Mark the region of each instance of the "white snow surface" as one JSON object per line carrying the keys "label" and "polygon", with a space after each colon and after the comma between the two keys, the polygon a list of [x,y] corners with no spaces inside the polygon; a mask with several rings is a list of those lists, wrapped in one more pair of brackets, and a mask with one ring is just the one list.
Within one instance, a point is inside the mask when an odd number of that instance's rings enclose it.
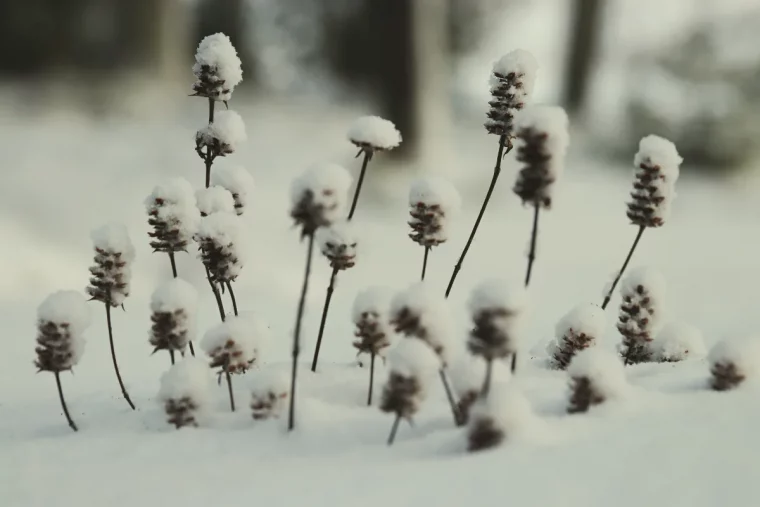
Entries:
{"label": "white snow surface", "polygon": [[571,329],[577,334],[583,333],[598,339],[602,338],[606,324],[605,313],[598,304],[591,303],[583,303],[575,307],[560,319],[555,328],[555,336],[559,340]]}
{"label": "white snow surface", "polygon": [[418,379],[424,387],[440,368],[440,363],[438,357],[426,343],[416,338],[405,338],[400,340],[389,352],[387,358],[388,364],[390,371],[405,377]]}
{"label": "white snow surface", "polygon": [[339,220],[326,227],[319,227],[315,233],[317,242],[322,252],[326,255],[331,248],[335,248],[342,245],[346,245],[346,255],[356,255],[356,251],[358,240],[356,233],[356,227],[350,222],[346,220]]}
{"label": "white snow surface", "polygon": [[568,128],[569,124],[568,117],[564,109],[558,106],[536,105],[526,107],[517,114],[515,120],[516,124],[517,142],[518,148],[526,143],[520,136],[520,130],[529,129],[546,134],[545,153],[551,157],[547,164],[548,174],[556,180],[560,177],[564,169],[565,157],[570,141]]}
{"label": "white snow surface", "polygon": [[752,381],[756,383],[760,380],[760,337],[756,336],[752,336],[741,339],[725,340],[719,342],[711,348],[708,357],[709,362],[711,366],[717,363],[734,363],[738,369],[740,373],[746,376],[748,381]]}
{"label": "white snow surface", "polygon": [[400,145],[402,141],[402,137],[400,133],[392,122],[377,116],[364,116],[355,120],[349,128],[347,136],[351,142],[360,146],[365,145],[376,150],[390,150]]}
{"label": "white snow surface", "polygon": [[158,398],[161,403],[172,399],[176,400],[185,397],[189,397],[198,405],[200,414],[209,411],[212,398],[212,372],[205,360],[188,356],[169,368],[161,377]]}
{"label": "white snow surface", "polygon": [[[521,77],[522,87],[514,91],[523,98],[528,95],[532,94],[539,65],[534,56],[528,51],[521,49],[516,49],[504,55],[497,61],[493,64],[493,72],[505,76],[513,72]],[[492,86],[498,82],[492,74],[491,80]]]}
{"label": "white snow surface", "polygon": [[623,363],[619,355],[596,345],[583,350],[574,355],[567,369],[567,374],[572,378],[588,377],[596,389],[606,398],[611,399],[625,395],[629,388]]}
{"label": "white snow surface", "polygon": [[121,223],[111,222],[100,227],[92,231],[91,236],[94,247],[98,249],[113,253],[121,253],[121,259],[127,263],[124,269],[129,272],[130,264],[134,261],[136,253],[132,243],[126,226]]}
{"label": "white snow surface", "polygon": [[296,206],[301,200],[306,192],[311,192],[314,197],[315,203],[324,205],[325,210],[325,218],[331,223],[342,217],[347,204],[348,192],[352,182],[352,178],[346,169],[336,164],[330,163],[320,163],[311,166],[292,181],[290,192],[292,205]]}
{"label": "white snow surface", "polygon": [[193,67],[193,71],[197,78],[201,76],[201,66],[207,65],[216,70],[217,75],[224,83],[224,88],[229,90],[229,94],[221,94],[218,100],[225,101],[230,99],[231,94],[234,89],[243,79],[242,64],[235,48],[232,44],[228,36],[222,33],[217,33],[205,37],[199,44],[195,57],[195,63]]}
{"label": "white snow surface", "polygon": [[383,286],[369,286],[357,293],[351,310],[352,320],[355,324],[360,322],[364,313],[377,314],[378,320],[388,328],[389,334],[393,334],[390,330],[389,318],[391,302],[394,294],[393,289]]}
{"label": "white snow surface", "polygon": [[236,112],[232,110],[224,110],[216,113],[213,123],[209,124],[202,128],[197,132],[196,137],[202,138],[206,144],[210,144],[212,140],[218,140],[222,145],[226,145],[228,153],[236,151],[240,144],[244,143],[247,139],[245,124],[241,116]]}
{"label": "white snow surface", "polygon": [[[669,219],[672,203],[676,196],[675,185],[680,173],[680,165],[683,161],[673,143],[659,136],[650,135],[641,139],[639,149],[634,158],[635,175],[645,171],[640,167],[642,163],[660,166],[660,178],[651,183],[656,189],[656,196],[662,198],[662,201],[655,205],[655,217],[659,217],[664,221]],[[647,195],[644,190],[634,190],[634,197],[640,193]]]}
{"label": "white snow surface", "polygon": [[525,432],[536,421],[530,402],[520,389],[512,383],[498,382],[493,382],[486,398],[479,397],[470,410],[470,416],[471,424],[475,424],[478,420],[490,419],[506,433],[506,445],[513,432],[519,435]]}
{"label": "white snow surface", "polygon": [[211,186],[208,188],[202,188],[196,191],[196,197],[198,210],[205,215],[210,215],[218,212],[235,213],[235,202],[231,192],[223,186]]}
{"label": "white snow surface", "polygon": [[221,187],[229,191],[233,196],[237,214],[243,214],[248,203],[249,194],[254,190],[254,180],[250,173],[242,166],[230,165],[219,165],[212,167],[211,180],[212,185]]}
{"label": "white snow surface", "polygon": [[660,331],[654,340],[653,345],[655,352],[655,359],[662,361],[681,361],[689,359],[703,359],[707,354],[707,350],[703,340],[701,331],[697,328],[688,324],[672,322],[665,325]]}
{"label": "white snow surface", "polygon": [[[145,200],[145,205],[148,212],[157,209],[159,219],[177,227],[180,232],[180,240],[191,241],[197,229],[200,217],[194,189],[191,184],[184,178],[171,178],[159,185],[155,186],[152,192]],[[156,206],[156,200],[163,200],[163,205]]]}

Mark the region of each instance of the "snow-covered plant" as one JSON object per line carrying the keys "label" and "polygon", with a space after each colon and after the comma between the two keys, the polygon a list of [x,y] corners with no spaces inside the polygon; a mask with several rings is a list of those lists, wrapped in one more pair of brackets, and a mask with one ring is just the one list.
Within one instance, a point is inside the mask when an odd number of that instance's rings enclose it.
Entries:
{"label": "snow-covered plant", "polygon": [[517,49],[505,55],[494,64],[491,79],[491,92],[492,98],[489,104],[488,119],[485,124],[485,128],[489,133],[499,135],[499,146],[492,178],[479,212],[466,243],[451,275],[445,294],[448,297],[475,236],[491,197],[501,171],[502,160],[505,152],[511,152],[515,126],[514,121],[516,113],[523,108],[528,97],[532,92],[538,65],[534,57],[525,50]]}
{"label": "snow-covered plant", "polygon": [[618,321],[617,328],[623,337],[621,353],[626,365],[647,362],[653,360],[654,351],[652,345],[652,341],[662,319],[664,311],[663,307],[666,284],[662,275],[652,268],[642,267],[631,271],[623,281],[621,288],[622,299]]}
{"label": "snow-covered plant", "polygon": [[48,296],[37,309],[37,345],[35,350],[37,357],[34,363],[39,373],[43,371],[52,372],[55,376],[60,402],[68,423],[72,430],[78,430],[68,411],[62,389],[60,377],[60,372],[72,370],[82,357],[85,345],[84,333],[91,323],[90,310],[83,295],[75,291],[58,291]]}
{"label": "snow-covered plant", "polygon": [[499,446],[511,433],[516,433],[529,424],[533,416],[532,408],[529,402],[519,390],[507,384],[496,384],[492,394],[487,397],[481,397],[471,406],[469,426],[467,431],[468,451],[474,452]]}
{"label": "snow-covered plant", "polygon": [[229,110],[219,112],[213,122],[197,131],[195,140],[196,146],[196,151],[200,157],[210,164],[218,157],[223,157],[234,153],[239,145],[247,140],[245,125],[240,115],[236,111]]}
{"label": "snow-covered plant", "polygon": [[211,359],[210,367],[219,369],[218,373],[219,381],[224,374],[228,387],[231,410],[235,412],[235,403],[232,388],[231,375],[244,373],[259,359],[260,351],[259,336],[257,336],[258,326],[254,325],[249,316],[229,317],[225,322],[218,324],[207,331],[201,342],[201,347]]}
{"label": "snow-covered plant", "polygon": [[338,221],[328,226],[317,229],[316,234],[316,238],[322,253],[329,261],[331,267],[335,270],[345,270],[354,266],[355,264],[357,243],[358,241],[350,222],[344,221]]}
{"label": "snow-covered plant", "polygon": [[733,389],[749,379],[757,379],[760,375],[760,338],[754,337],[735,340],[725,340],[718,343],[711,349],[708,357],[711,375],[710,386],[713,390],[722,391]]}
{"label": "snow-covered plant", "polygon": [[447,241],[450,230],[450,222],[461,206],[461,198],[457,190],[448,180],[438,177],[427,177],[415,181],[412,185],[409,192],[409,203],[411,219],[408,223],[412,230],[409,234],[410,238],[424,248],[424,258],[421,279],[424,281],[428,255],[431,248]]}
{"label": "snow-covered plant", "polygon": [[212,184],[226,189],[232,196],[234,200],[234,208],[237,215],[243,215],[248,202],[248,198],[253,189],[254,185],[253,178],[247,170],[240,166],[222,166],[217,169],[212,176]]}
{"label": "snow-covered plant", "polygon": [[235,199],[231,192],[224,187],[216,185],[207,188],[199,189],[195,194],[197,203],[197,207],[200,212],[200,216],[203,217],[219,212],[230,213],[235,213]]}
{"label": "snow-covered plant", "polygon": [[86,289],[87,294],[91,296],[91,300],[99,301],[105,304],[110,346],[115,372],[124,398],[134,411],[135,407],[131,400],[123,383],[116,359],[111,320],[111,308],[121,306],[129,294],[131,277],[131,266],[135,257],[135,250],[129,236],[127,229],[123,224],[115,223],[109,223],[93,231],[91,235],[95,251],[94,266],[90,268],[90,284]]}
{"label": "snow-covered plant", "polygon": [[516,159],[524,166],[519,172],[513,190],[521,199],[523,203],[534,207],[534,215],[525,281],[525,286],[529,285],[532,268],[536,254],[539,212],[541,208],[550,209],[552,204],[554,186],[563,171],[564,160],[569,141],[567,113],[559,106],[533,106],[521,112],[516,121],[516,134],[518,139]]}
{"label": "snow-covered plant", "polygon": [[570,378],[568,413],[586,412],[591,407],[602,403],[607,400],[617,398],[625,394],[627,387],[624,369],[619,357],[613,353],[604,350],[598,347],[593,347],[578,353],[574,356],[567,370]]}
{"label": "snow-covered plant", "polygon": [[184,356],[185,349],[195,336],[196,329],[195,320],[197,311],[198,297],[196,289],[189,283],[179,278],[175,278],[160,285],[154,292],[151,299],[151,318],[152,324],[149,342],[154,348],[153,353],[163,349],[169,352],[172,364],[175,364],[175,352],[179,352]]}
{"label": "snow-covered plant", "polygon": [[193,86],[194,96],[204,97],[211,100],[227,102],[231,97],[233,90],[244,79],[240,59],[228,36],[222,33],[206,36],[200,43],[197,49],[193,70],[196,80]]}
{"label": "snow-covered plant", "polygon": [[372,404],[375,359],[377,355],[382,355],[391,342],[392,331],[389,320],[389,314],[392,291],[384,287],[372,286],[358,293],[354,301],[352,312],[352,319],[356,327],[355,334],[357,338],[352,344],[358,351],[357,356],[364,353],[370,355],[370,374],[367,406]]}
{"label": "snow-covered plant", "polygon": [[254,420],[264,420],[272,418],[278,418],[285,407],[285,401],[288,396],[288,378],[279,372],[271,371],[256,371],[250,380],[251,390],[251,400],[250,407],[252,411],[252,416]]}
{"label": "snow-covered plant", "polygon": [[483,383],[482,391],[483,397],[487,395],[490,387],[493,361],[517,354],[519,346],[520,321],[527,303],[526,293],[522,287],[514,287],[505,281],[497,279],[491,279],[481,283],[472,291],[469,301],[469,310],[473,325],[468,338],[468,349],[473,355],[481,357],[486,361],[486,373]]}
{"label": "snow-covered plant", "polygon": [[575,355],[581,351],[594,346],[597,338],[601,336],[605,327],[605,319],[604,312],[597,304],[585,303],[575,307],[558,322],[555,329],[556,340],[551,342],[547,348],[553,367],[560,369],[566,369]]}
{"label": "snow-covered plant", "polygon": [[664,362],[678,362],[695,358],[703,358],[706,354],[706,348],[700,330],[688,324],[676,323],[669,323],[663,327],[656,337],[653,343],[655,353],[654,356],[657,361]]}
{"label": "snow-covered plant", "polygon": [[174,365],[161,376],[158,400],[162,403],[167,416],[167,422],[177,429],[184,427],[196,427],[202,424],[207,416],[211,405],[210,380],[210,371],[207,363],[199,359],[193,358],[186,358]]}
{"label": "snow-covered plant", "polygon": [[392,445],[401,419],[405,419],[411,423],[412,418],[417,412],[426,395],[426,388],[430,378],[439,366],[439,362],[432,350],[420,340],[410,340],[406,339],[399,342],[390,352],[388,358],[390,373],[382,394],[380,408],[383,412],[392,413],[396,415],[388,440],[388,445]]}
{"label": "snow-covered plant", "polygon": [[461,423],[466,425],[469,420],[469,414],[472,406],[479,397],[483,387],[483,380],[486,375],[486,364],[482,357],[468,354],[463,354],[456,359],[449,369],[454,390],[458,400],[457,405]]}
{"label": "snow-covered plant", "polygon": [[678,153],[675,144],[665,139],[654,135],[650,135],[640,140],[639,149],[634,158],[635,177],[631,194],[631,200],[628,204],[627,215],[633,225],[638,225],[638,232],[631,248],[619,272],[611,285],[602,305],[603,310],[607,307],[617,284],[622,276],[646,228],[661,227],[668,218],[672,202],[676,195],[674,187],[680,171],[680,165],[683,160]]}
{"label": "snow-covered plant", "polygon": [[187,251],[187,246],[192,240],[198,225],[199,218],[195,195],[192,187],[188,181],[182,178],[173,178],[160,185],[156,186],[146,200],[145,204],[148,217],[148,224],[153,228],[149,235],[152,239],[150,245],[154,252],[166,252],[170,260],[173,276],[178,277],[175,259],[175,252]]}
{"label": "snow-covered plant", "polygon": [[353,218],[369,161],[375,152],[389,151],[399,146],[402,140],[401,135],[392,122],[376,116],[365,116],[357,119],[349,128],[347,136],[350,142],[359,148],[358,156],[364,153],[364,158],[348,217],[348,221]]}

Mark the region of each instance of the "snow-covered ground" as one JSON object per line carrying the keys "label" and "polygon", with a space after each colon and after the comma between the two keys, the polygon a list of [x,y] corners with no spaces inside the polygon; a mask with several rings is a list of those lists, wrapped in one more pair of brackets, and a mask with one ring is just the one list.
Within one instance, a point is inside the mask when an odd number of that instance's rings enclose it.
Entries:
{"label": "snow-covered ground", "polygon": [[[324,258],[316,257],[304,324],[297,432],[287,434],[282,420],[262,423],[251,419],[245,377],[234,378],[239,411],[229,414],[226,387],[214,387],[216,411],[210,428],[176,431],[165,426],[157,398],[160,375],[169,367],[167,354],[149,355],[150,297],[157,285],[171,276],[167,256],[150,252],[143,200],[163,177],[182,176],[201,187],[204,166],[193,150],[194,132],[204,123],[205,103],[190,98],[156,120],[91,123],[76,117],[0,120],[4,172],[0,209],[4,246],[0,251],[0,308],[5,344],[0,360],[0,503],[4,507],[98,505],[201,505],[248,502],[284,505],[457,505],[473,500],[485,505],[588,506],[673,506],[756,505],[754,447],[760,416],[756,387],[718,394],[705,390],[709,370],[705,360],[627,367],[626,374],[633,388],[626,398],[583,415],[565,416],[567,376],[544,369],[544,349],[557,321],[579,302],[601,302],[603,288],[624,257],[636,232],[624,216],[633,168],[614,167],[595,157],[595,148],[574,142],[552,209],[542,215],[523,350],[518,378],[514,380],[530,400],[537,417],[495,451],[466,456],[463,430],[454,429],[442,389],[435,383],[414,427],[403,424],[393,449],[384,445],[393,418],[364,404],[368,371],[353,363],[351,305],[357,292],[372,283],[402,289],[418,279],[423,250],[408,238],[407,184],[425,171],[453,178],[464,200],[446,243],[432,250],[427,271],[430,283],[442,293],[489,181],[496,152],[496,138],[479,129],[459,131],[455,139],[441,139],[451,156],[445,165],[396,166],[382,153],[370,163],[369,187],[354,217],[361,233],[356,267],[340,274],[327,326],[318,374],[308,371],[330,269]],[[246,120],[249,141],[223,164],[244,163],[257,181],[244,218],[253,243],[236,287],[240,309],[254,312],[269,324],[271,339],[263,351],[265,369],[286,370],[306,249],[288,217],[289,181],[314,161],[334,161],[356,171],[360,163],[344,134],[353,117],[373,111],[305,108],[298,104],[248,104],[231,102]],[[754,331],[760,248],[755,225],[760,217],[753,186],[729,181],[703,181],[691,176],[685,162],[671,219],[662,229],[646,231],[632,265],[655,265],[668,280],[668,315],[702,329],[708,346],[723,338],[740,338]],[[62,376],[70,409],[81,430],[75,434],[65,425],[51,374],[34,374],[35,309],[49,292],[85,288],[92,257],[89,230],[114,219],[126,223],[137,250],[131,294],[123,311],[114,311],[114,329],[122,375],[138,410],[133,413],[121,398],[110,362],[103,307],[95,303],[86,351],[74,374]],[[531,216],[511,191],[517,168],[510,154],[492,202],[449,300],[463,346],[468,326],[466,304],[471,288],[488,276],[522,280]],[[199,262],[190,254],[178,257],[179,270],[201,293],[199,327],[201,334],[219,319]],[[614,298],[600,346],[612,349],[621,339],[614,326],[619,298]],[[378,396],[385,374],[381,365],[375,390]]]}

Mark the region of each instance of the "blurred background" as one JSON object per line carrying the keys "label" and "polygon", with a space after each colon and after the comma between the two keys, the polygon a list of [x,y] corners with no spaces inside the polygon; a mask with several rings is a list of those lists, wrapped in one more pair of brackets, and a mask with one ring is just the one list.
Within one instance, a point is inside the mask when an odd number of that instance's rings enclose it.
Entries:
{"label": "blurred background", "polygon": [[[755,309],[760,244],[757,240],[760,123],[760,3],[755,0],[8,0],[0,1],[0,142],[3,182],[0,186],[0,317],[11,329],[18,359],[31,357],[35,306],[52,290],[85,287],[92,253],[88,232],[108,220],[126,222],[139,253],[127,317],[134,338],[130,353],[139,359],[147,356],[148,300],[157,282],[170,276],[165,258],[150,254],[143,201],[156,183],[167,176],[182,176],[198,187],[203,184],[203,164],[194,151],[194,133],[205,124],[206,102],[190,96],[194,50],[203,36],[220,31],[229,34],[243,61],[244,79],[229,103],[245,119],[249,141],[237,153],[218,162],[245,165],[258,184],[248,220],[254,246],[238,289],[241,306],[270,316],[275,334],[288,338],[300,282],[303,251],[287,215],[288,184],[295,174],[315,161],[335,161],[355,172],[359,165],[345,132],[357,115],[376,114],[395,121],[405,139],[400,149],[373,159],[357,216],[370,232],[357,267],[344,277],[333,303],[339,339],[327,339],[326,356],[350,358],[351,327],[346,316],[356,290],[377,281],[400,287],[417,278],[422,254],[407,237],[406,186],[411,178],[430,171],[453,179],[465,202],[449,242],[434,250],[429,278],[443,290],[489,184],[498,142],[483,129],[492,63],[515,47],[532,51],[540,65],[533,102],[562,104],[572,116],[571,149],[555,209],[543,216],[534,288],[548,317],[534,322],[532,341],[551,339],[554,322],[578,301],[597,301],[610,273],[618,268],[636,232],[624,217],[638,139],[652,133],[672,139],[685,159],[672,220],[664,227],[646,234],[634,261],[659,266],[673,286],[673,313],[705,330],[709,342],[725,332],[741,332]],[[461,309],[470,287],[485,276],[522,276],[531,219],[510,190],[518,165],[510,155],[488,212],[451,299]],[[307,312],[307,348],[313,340],[329,274],[327,264],[319,261]],[[200,265],[193,252],[179,259],[180,275],[194,282],[205,298],[203,318],[212,323],[217,317]]]}

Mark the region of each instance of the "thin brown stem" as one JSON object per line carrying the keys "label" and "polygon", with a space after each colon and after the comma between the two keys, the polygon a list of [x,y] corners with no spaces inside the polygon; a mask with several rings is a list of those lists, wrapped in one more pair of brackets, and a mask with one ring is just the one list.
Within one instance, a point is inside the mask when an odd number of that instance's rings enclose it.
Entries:
{"label": "thin brown stem", "polygon": [[458,408],[457,403],[452,390],[449,382],[444,368],[439,369],[439,375],[443,385],[452,413],[454,421],[456,426],[461,426],[463,423],[461,415]]}
{"label": "thin brown stem", "polygon": [[232,288],[231,282],[227,281],[226,284],[233,306],[234,315],[238,317],[238,310],[235,296],[234,292]]}
{"label": "thin brown stem", "polygon": [[401,420],[401,416],[397,415],[392,426],[387,442],[387,445],[390,446],[394,443],[398,428]]}
{"label": "thin brown stem", "polygon": [[349,221],[352,219],[356,209],[363,182],[368,164],[371,157],[371,152],[365,149],[364,153],[364,157],[359,177],[353,198],[352,203],[347,220]]}
{"label": "thin brown stem", "polygon": [[229,397],[231,410],[233,412],[235,412],[235,404],[232,386],[231,376],[227,368],[225,368],[225,373],[226,381],[228,388]]}
{"label": "thin brown stem", "polygon": [[316,371],[322,341],[331,300],[333,294],[338,272],[338,268],[333,268],[333,269],[327,291],[320,324],[316,346],[314,353],[311,369],[312,373]]}
{"label": "thin brown stem", "polygon": [[624,262],[622,267],[618,273],[608,293],[605,297],[604,301],[602,305],[602,309],[606,309],[611,299],[615,289],[624,272],[627,267],[638,244],[642,236],[645,229],[645,226],[640,226],[635,239]]}
{"label": "thin brown stem", "polygon": [[295,403],[296,395],[297,367],[298,357],[300,353],[300,336],[301,326],[305,305],[306,297],[308,290],[308,284],[310,276],[314,242],[314,233],[308,234],[308,241],[306,265],[302,289],[297,312],[294,335],[292,355],[292,366],[291,381],[290,400],[288,424],[288,430],[291,431],[295,428]]}
{"label": "thin brown stem", "polygon": [[483,384],[481,391],[481,396],[484,398],[489,394],[492,376],[493,360],[489,357],[486,361],[486,369],[485,376]]}
{"label": "thin brown stem", "polygon": [[372,352],[371,356],[370,367],[370,374],[368,394],[368,398],[367,405],[370,406],[372,405],[373,389],[374,374],[374,370],[376,354]]}
{"label": "thin brown stem", "polygon": [[425,246],[424,249],[424,253],[422,269],[421,276],[421,281],[424,281],[425,279],[426,270],[430,248],[429,246]]}
{"label": "thin brown stem", "polygon": [[[210,150],[207,146],[206,150],[205,165],[206,170],[205,177],[205,187],[208,188],[210,187],[210,182],[211,168],[213,161]],[[208,123],[212,124],[214,120],[214,116],[215,102],[211,97],[208,100],[209,113],[208,111]]]}
{"label": "thin brown stem", "polygon": [[122,380],[119,369],[116,357],[113,336],[111,317],[111,306],[107,301],[105,304],[110,347],[113,365],[123,396],[132,409],[137,409],[131,400]]}
{"label": "thin brown stem", "polygon": [[170,260],[173,278],[177,278],[178,276],[177,268],[176,263],[175,256],[173,251],[169,251],[168,254]]}
{"label": "thin brown stem", "polygon": [[68,410],[63,393],[62,386],[60,378],[60,373],[56,371],[54,373],[56,381],[60,402],[69,426],[73,431],[79,431],[75,423],[71,417]]}
{"label": "thin brown stem", "polygon": [[501,135],[499,141],[499,145],[496,163],[494,170],[492,179],[477,218],[467,241],[453,272],[446,290],[445,296],[448,297],[453,287],[456,278],[463,265],[464,260],[471,245],[490,199],[501,171],[501,165],[503,156],[511,151],[512,147],[511,145],[504,151],[507,140],[507,135]]}
{"label": "thin brown stem", "polygon": [[218,288],[212,279],[211,274],[207,266],[206,271],[207,279],[209,283],[216,300],[221,319],[223,322],[226,320],[226,316],[222,299]]}
{"label": "thin brown stem", "polygon": [[528,255],[528,261],[525,279],[525,287],[528,287],[530,282],[533,264],[536,256],[536,248],[538,233],[538,227],[540,206],[536,203],[534,206],[534,216],[531,236],[530,247]]}
{"label": "thin brown stem", "polygon": [[169,353],[172,366],[173,365],[175,364],[175,351],[171,349],[169,349]]}

